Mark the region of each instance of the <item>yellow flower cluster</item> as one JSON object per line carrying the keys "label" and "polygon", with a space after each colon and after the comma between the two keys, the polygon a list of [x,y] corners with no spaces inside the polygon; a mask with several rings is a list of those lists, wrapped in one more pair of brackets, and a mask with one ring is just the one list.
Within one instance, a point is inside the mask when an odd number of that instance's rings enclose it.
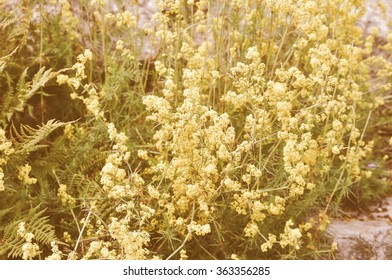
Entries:
{"label": "yellow flower cluster", "polygon": [[113,218],[111,223],[109,225],[109,230],[111,237],[118,241],[118,242],[121,247],[120,259],[142,260],[146,258],[150,251],[143,247],[149,243],[150,239],[149,233],[144,231],[135,231],[131,230],[127,224],[126,219],[118,220],[117,218]]}
{"label": "yellow flower cluster", "polygon": [[123,163],[128,161],[130,157],[130,154],[126,145],[127,138],[124,133],[118,133],[113,123],[109,123],[107,126],[110,140],[111,140],[115,143],[112,147],[113,153],[108,156],[105,164],[101,171],[101,184],[103,185],[103,189],[108,192],[108,196],[111,198],[120,198],[134,195],[134,193],[131,189],[131,187],[127,181],[126,177],[127,175],[125,169],[120,167]]}
{"label": "yellow flower cluster", "polygon": [[290,246],[298,250],[300,249],[301,241],[302,234],[299,228],[290,228],[294,225],[292,221],[293,220],[288,220],[285,225],[284,232],[280,234],[280,240],[279,242],[282,248],[287,247],[285,246]]}
{"label": "yellow flower cluster", "polygon": [[[72,67],[75,71],[75,77],[71,78],[62,74],[57,76],[57,82],[60,84],[66,83],[74,89],[71,98],[82,100],[88,110],[95,118],[103,121],[107,128],[109,138],[112,142],[111,149],[111,153],[107,156],[105,165],[102,168],[100,174],[100,182],[106,195],[106,198],[118,201],[116,208],[117,215],[123,218],[113,218],[106,228],[103,228],[101,222],[94,226],[90,221],[85,221],[87,229],[87,236],[99,236],[109,234],[117,242],[103,242],[99,241],[90,243],[87,253],[83,258],[87,259],[95,257],[107,259],[145,259],[149,252],[145,247],[149,240],[149,234],[145,231],[134,231],[130,232],[129,224],[137,220],[141,227],[154,215],[155,210],[147,205],[140,204],[140,211],[135,218],[135,203],[133,202],[136,196],[140,194],[144,184],[143,178],[135,172],[132,173],[127,176],[127,171],[122,166],[128,162],[131,156],[127,146],[128,137],[123,132],[118,132],[114,124],[107,121],[101,106],[101,96],[105,95],[104,91],[97,93],[96,89],[91,84],[83,84],[83,80],[87,77],[85,73],[85,64],[93,59],[91,51],[87,49],[84,53],[79,55],[77,59],[77,63]],[[67,192],[66,185],[61,184],[59,189],[58,194],[63,204],[68,204],[72,205],[76,202]],[[129,12],[117,17],[120,25],[127,25],[130,19]],[[98,211],[96,206],[97,201],[93,200],[89,204],[91,211]],[[81,85],[88,97],[81,95],[76,92]],[[117,250],[113,249],[112,246],[118,246],[122,249]],[[77,258],[76,253],[71,258]]]}
{"label": "yellow flower cluster", "polygon": [[5,134],[5,132],[1,127],[0,129],[0,192],[5,190],[4,181],[4,175],[5,177],[4,171],[2,167],[6,164],[11,154],[14,153],[14,149],[12,147],[12,142],[8,140]]}
{"label": "yellow flower cluster", "polygon": [[70,39],[73,40],[80,38],[80,34],[77,29],[77,28],[79,24],[79,18],[75,17],[73,12],[72,11],[71,5],[69,1],[67,0],[60,0],[61,7],[62,25],[67,33],[68,33]]}
{"label": "yellow flower cluster", "polygon": [[188,231],[193,232],[197,235],[199,235],[203,236],[211,232],[211,228],[209,224],[200,225],[195,222],[191,222],[188,226]]}
{"label": "yellow flower cluster", "polygon": [[277,239],[275,235],[274,234],[270,234],[269,233],[268,238],[265,243],[262,244],[260,248],[262,252],[266,252],[273,247],[273,246],[277,241]]}
{"label": "yellow flower cluster", "polygon": [[112,260],[116,259],[116,254],[115,250],[111,249],[110,250],[111,243],[100,240],[101,241],[93,241],[91,242],[88,250],[83,257],[83,259],[91,259],[95,258],[96,259],[110,259]]}
{"label": "yellow flower cluster", "polygon": [[[92,61],[93,56],[92,52],[88,49],[86,49],[83,54],[79,54],[77,58],[77,62],[72,66],[72,69],[75,70],[75,77],[69,77],[68,75],[60,74],[57,75],[57,82],[59,85],[66,84],[75,90],[70,95],[72,99],[78,99],[83,101],[86,106],[87,110],[91,113],[97,118],[101,118],[105,120],[104,113],[101,107],[100,97],[106,94],[104,91],[98,93],[94,86],[89,84],[84,84],[83,82],[87,77],[85,73],[86,66],[85,66],[88,61]],[[87,98],[77,93],[78,89],[82,86],[85,93],[87,93]]]}
{"label": "yellow flower cluster", "polygon": [[36,237],[31,232],[27,232],[26,228],[25,227],[25,222],[21,222],[18,229],[17,234],[25,240],[25,242],[22,246],[22,251],[23,253],[22,258],[25,260],[30,260],[37,256],[40,252],[38,244],[37,244],[31,241]]}
{"label": "yellow flower cluster", "polygon": [[59,250],[58,245],[57,246],[56,241],[52,241],[51,244],[51,248],[52,254],[44,259],[47,260],[61,260],[62,258],[63,253]]}
{"label": "yellow flower cluster", "polygon": [[69,123],[65,125],[64,130],[64,134],[66,138],[70,140],[73,139],[74,135],[74,128],[73,124]]}
{"label": "yellow flower cluster", "polygon": [[181,260],[185,260],[189,258],[188,257],[186,253],[186,250],[182,249],[180,252],[180,258]]}
{"label": "yellow flower cluster", "polygon": [[28,185],[34,184],[38,181],[36,180],[38,179],[29,177],[29,174],[31,170],[31,166],[29,164],[25,164],[27,165],[21,166],[18,169],[18,178],[23,184]]}
{"label": "yellow flower cluster", "polygon": [[129,29],[136,26],[136,17],[129,11],[125,11],[125,12],[117,14],[116,17],[116,23],[119,28],[124,27]]}
{"label": "yellow flower cluster", "polygon": [[70,207],[74,207],[75,205],[75,200],[72,196],[67,193],[67,186],[63,184],[60,184],[59,188],[57,192],[57,196],[60,198],[62,205],[69,205]]}

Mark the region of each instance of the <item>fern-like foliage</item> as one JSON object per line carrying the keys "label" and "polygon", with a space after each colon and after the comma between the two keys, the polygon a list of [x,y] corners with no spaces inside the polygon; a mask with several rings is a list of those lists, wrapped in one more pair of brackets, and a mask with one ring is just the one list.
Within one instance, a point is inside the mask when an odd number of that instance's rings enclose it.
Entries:
{"label": "fern-like foliage", "polygon": [[1,111],[1,119],[7,119],[9,122],[13,116],[15,112],[22,112],[26,105],[28,100],[38,93],[41,88],[51,79],[55,76],[51,69],[45,70],[45,67],[41,67],[38,71],[30,81],[28,77],[28,72],[29,68],[25,68],[25,69],[20,75],[17,83],[15,87],[12,86],[12,79],[10,82],[10,77],[9,73],[5,70],[3,75],[6,79],[8,81],[8,85],[3,97],[0,105]]}
{"label": "fern-like foliage", "polygon": [[28,1],[0,1],[0,26],[1,30],[0,35],[0,42],[5,42],[0,50],[0,57],[7,53],[16,48],[17,46],[22,47],[26,46],[27,41],[29,36],[31,36],[31,32],[30,25],[32,20],[33,14],[26,4],[29,4]]}
{"label": "fern-like foliage", "polygon": [[0,1],[0,42],[5,42],[0,49],[0,124],[5,125],[5,120],[10,120],[15,112],[22,110],[29,99],[39,91],[42,87],[50,78],[51,70],[46,70],[42,66],[35,74],[29,69],[34,69],[37,67],[30,64],[32,63],[26,59],[26,52],[32,51],[27,49],[27,42],[29,38],[33,38],[35,33],[31,25],[33,17],[33,13],[29,7],[32,2],[24,1]]}
{"label": "fern-like foliage", "polygon": [[13,143],[14,153],[10,155],[7,164],[2,168],[6,171],[7,177],[5,181],[7,189],[0,198],[1,211],[0,212],[0,256],[7,255],[7,258],[19,258],[22,254],[21,248],[24,241],[17,233],[18,226],[20,222],[25,221],[27,230],[35,235],[36,242],[40,245],[46,245],[55,239],[54,227],[51,225],[48,217],[44,215],[47,208],[43,209],[42,205],[48,205],[47,200],[46,202],[49,184],[45,184],[46,188],[42,185],[42,178],[38,184],[40,188],[36,188],[36,193],[32,195],[31,190],[32,187],[28,188],[21,184],[17,177],[17,167],[27,162],[31,161],[29,157],[31,153],[41,148],[47,147],[48,145],[42,144],[53,131],[67,124],[67,123],[51,120],[44,124],[40,125],[35,128],[27,125],[21,125],[19,129],[12,125],[10,135]]}
{"label": "fern-like foliage", "polygon": [[49,120],[46,124],[41,125],[36,128],[31,127],[27,125],[21,125],[19,131],[17,130],[15,126],[12,126],[12,134],[11,132],[12,139],[15,145],[16,151],[14,156],[20,156],[18,155],[28,154],[40,148],[48,146],[47,145],[39,144],[42,140],[46,139],[54,130],[67,124],[67,123],[57,121],[53,120]]}
{"label": "fern-like foliage", "polygon": [[7,64],[8,63],[9,63],[12,57],[17,51],[19,47],[16,47],[13,51],[6,55],[2,57],[0,57],[0,75],[3,72]]}
{"label": "fern-like foliage", "polygon": [[32,208],[26,213],[24,213],[23,217],[10,223],[5,227],[3,236],[1,242],[0,251],[0,255],[5,255],[6,253],[8,258],[20,258],[23,254],[22,247],[25,242],[24,238],[23,238],[17,234],[18,229],[20,222],[26,222],[26,231],[34,234],[36,243],[40,244],[48,245],[52,241],[56,239],[55,233],[54,226],[49,224],[49,217],[43,215],[47,209],[40,209],[42,205],[37,205],[36,207]]}

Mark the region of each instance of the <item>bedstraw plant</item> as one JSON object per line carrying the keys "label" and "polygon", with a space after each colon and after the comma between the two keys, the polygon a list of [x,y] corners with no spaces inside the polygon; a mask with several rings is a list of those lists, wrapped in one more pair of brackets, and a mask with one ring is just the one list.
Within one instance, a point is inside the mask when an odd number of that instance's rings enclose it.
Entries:
{"label": "bedstraw plant", "polygon": [[[64,0],[4,1],[0,2],[0,125],[0,253],[4,258],[47,259],[301,259],[334,258],[337,244],[330,244],[325,233],[328,224],[341,210],[342,204],[348,199],[367,200],[369,191],[378,197],[388,191],[382,173],[368,166],[375,160],[386,166],[389,157],[374,149],[379,147],[375,117],[390,97],[392,34],[383,40],[375,29],[367,33],[356,24],[366,11],[362,0],[232,0],[174,0],[140,1]],[[150,19],[148,7],[155,9]]]}

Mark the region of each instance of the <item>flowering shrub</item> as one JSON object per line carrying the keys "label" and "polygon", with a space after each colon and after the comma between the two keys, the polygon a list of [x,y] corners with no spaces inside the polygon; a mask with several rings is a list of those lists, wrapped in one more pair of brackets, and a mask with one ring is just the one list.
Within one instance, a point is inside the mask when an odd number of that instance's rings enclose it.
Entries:
{"label": "flowering shrub", "polygon": [[[362,0],[297,0],[199,1],[157,0],[152,21],[146,21],[142,5],[133,3],[113,4],[109,1],[83,1],[75,7],[65,0],[36,4],[14,1],[0,1],[2,10],[10,14],[3,22],[5,31],[1,42],[11,42],[0,50],[1,104],[0,153],[0,202],[5,210],[0,214],[3,248],[0,252],[9,258],[74,259],[231,259],[333,258],[336,248],[324,235],[328,224],[341,208],[345,200],[362,199],[369,188],[376,197],[388,191],[385,175],[368,167],[372,160],[378,160],[380,166],[388,161],[379,147],[379,139],[371,136],[377,127],[373,116],[385,108],[392,64],[388,61],[392,36],[383,42],[375,29],[368,36],[356,24],[366,10]],[[374,179],[372,187],[367,183],[370,178]],[[16,22],[20,17],[25,26]]]}

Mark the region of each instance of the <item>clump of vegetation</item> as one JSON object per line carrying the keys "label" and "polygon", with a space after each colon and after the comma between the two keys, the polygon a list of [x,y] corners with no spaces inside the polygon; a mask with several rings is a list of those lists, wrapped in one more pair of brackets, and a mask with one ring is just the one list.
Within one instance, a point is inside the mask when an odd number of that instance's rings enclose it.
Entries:
{"label": "clump of vegetation", "polygon": [[366,194],[383,195],[388,189],[370,164],[386,165],[388,160],[378,149],[374,116],[386,101],[390,89],[392,36],[385,43],[379,43],[377,29],[366,36],[356,24],[366,11],[363,1],[278,0],[210,1],[156,0],[156,14],[147,22],[141,5],[119,1],[4,1],[0,2],[1,19],[0,47],[0,205],[1,255],[11,258],[36,259],[290,259],[329,258],[335,249],[325,242],[324,232],[330,220],[339,210],[344,199],[353,195],[367,200]]}
{"label": "clump of vegetation", "polygon": [[355,242],[351,250],[351,257],[354,259],[369,260],[373,259],[377,259],[377,252],[375,251],[374,244],[372,244],[367,240],[360,236],[359,237],[355,239]]}

